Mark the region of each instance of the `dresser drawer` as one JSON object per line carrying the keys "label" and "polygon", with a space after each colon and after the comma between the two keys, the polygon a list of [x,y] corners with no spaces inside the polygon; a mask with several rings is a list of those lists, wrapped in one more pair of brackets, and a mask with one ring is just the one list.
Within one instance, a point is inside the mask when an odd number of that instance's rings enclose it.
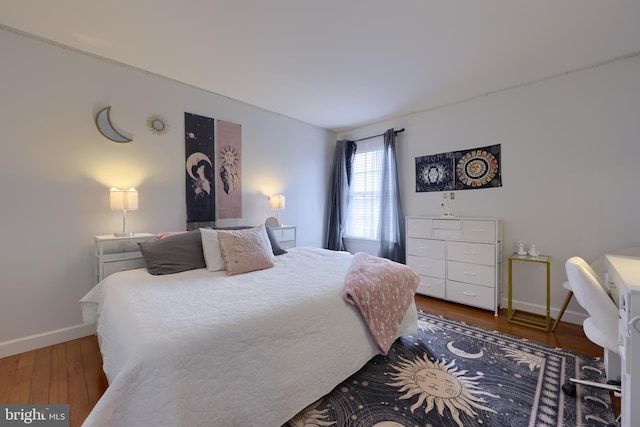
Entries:
{"label": "dresser drawer", "polygon": [[407,254],[412,255],[441,259],[445,259],[446,251],[446,242],[439,240],[409,238],[407,241]]}
{"label": "dresser drawer", "polygon": [[407,237],[429,238],[432,237],[431,231],[432,225],[432,220],[427,218],[407,218]]}
{"label": "dresser drawer", "polygon": [[437,298],[443,299],[446,297],[445,284],[445,279],[443,279],[420,275],[420,282],[416,292],[420,294]]}
{"label": "dresser drawer", "polygon": [[495,287],[495,267],[454,261],[447,261],[447,278],[454,281],[474,284],[489,287]]}
{"label": "dresser drawer", "polygon": [[459,240],[461,236],[461,231],[459,230],[443,229],[435,229],[434,227],[433,232],[433,237],[439,239],[443,239],[447,240],[451,239],[455,240]]}
{"label": "dresser drawer", "polygon": [[407,258],[407,264],[416,274],[440,278],[445,278],[446,270],[446,261],[443,259],[438,259],[414,256],[410,254]]}
{"label": "dresser drawer", "polygon": [[433,228],[435,229],[454,230],[460,230],[461,228],[461,222],[462,221],[458,220],[433,219]]}
{"label": "dresser drawer", "polygon": [[117,272],[122,271],[130,270],[140,268],[145,268],[146,264],[141,254],[140,258],[136,258],[124,260],[104,262],[103,278]]}
{"label": "dresser drawer", "polygon": [[471,243],[455,241],[449,241],[447,244],[447,259],[455,261],[486,265],[495,265],[495,245],[478,243]]}
{"label": "dresser drawer", "polygon": [[447,280],[446,287],[446,296],[447,300],[453,301],[469,305],[483,308],[493,310],[494,306],[495,292],[494,288],[487,287]]}
{"label": "dresser drawer", "polygon": [[278,243],[282,249],[289,249],[295,247],[296,247],[296,241],[294,240],[280,240]]}
{"label": "dresser drawer", "polygon": [[462,239],[464,240],[484,242],[496,242],[496,221],[472,220],[464,220],[462,224]]}
{"label": "dresser drawer", "polygon": [[272,231],[274,235],[279,242],[282,241],[292,241],[296,240],[296,232],[295,228],[277,228],[273,227]]}

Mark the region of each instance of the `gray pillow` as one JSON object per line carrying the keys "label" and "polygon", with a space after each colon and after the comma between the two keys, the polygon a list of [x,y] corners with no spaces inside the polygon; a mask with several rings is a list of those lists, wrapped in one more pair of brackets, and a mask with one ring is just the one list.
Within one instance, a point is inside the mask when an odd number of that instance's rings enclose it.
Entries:
{"label": "gray pillow", "polygon": [[273,254],[277,256],[278,255],[280,255],[288,253],[288,251],[282,248],[273,231],[271,227],[267,226],[266,227],[266,231],[272,247]]}
{"label": "gray pillow", "polygon": [[150,242],[142,242],[138,243],[146,264],[148,272],[153,275],[161,275],[172,274],[184,271],[202,268],[206,268],[202,246],[202,241],[200,229]]}

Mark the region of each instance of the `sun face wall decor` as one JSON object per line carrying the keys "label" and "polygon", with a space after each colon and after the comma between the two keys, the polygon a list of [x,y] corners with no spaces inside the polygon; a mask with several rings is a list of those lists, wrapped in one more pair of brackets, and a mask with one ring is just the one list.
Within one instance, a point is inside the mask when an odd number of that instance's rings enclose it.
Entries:
{"label": "sun face wall decor", "polygon": [[446,191],[498,187],[502,187],[501,174],[501,144],[491,146],[425,156],[415,158],[416,178],[416,192]]}
{"label": "sun face wall decor", "polygon": [[217,213],[218,219],[242,219],[242,126],[238,124],[221,120],[217,120],[216,151],[217,156],[216,199]]}
{"label": "sun face wall decor", "polygon": [[162,135],[167,133],[169,129],[169,124],[166,119],[159,115],[153,114],[147,118],[147,126],[152,133],[156,135]]}

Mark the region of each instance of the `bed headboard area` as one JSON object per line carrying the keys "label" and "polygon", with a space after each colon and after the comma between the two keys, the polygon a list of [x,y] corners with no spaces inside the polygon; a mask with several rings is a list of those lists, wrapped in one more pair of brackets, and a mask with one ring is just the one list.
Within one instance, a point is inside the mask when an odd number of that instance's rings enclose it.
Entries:
{"label": "bed headboard area", "polygon": [[231,275],[273,267],[273,257],[288,252],[281,247],[270,226],[260,225],[255,227],[249,226],[243,226],[212,228],[201,228],[184,232],[167,232],[159,233],[157,240],[149,242],[140,242],[139,246],[147,267],[148,272],[153,275],[161,275],[172,274],[206,267],[210,271],[227,271],[227,275]]}

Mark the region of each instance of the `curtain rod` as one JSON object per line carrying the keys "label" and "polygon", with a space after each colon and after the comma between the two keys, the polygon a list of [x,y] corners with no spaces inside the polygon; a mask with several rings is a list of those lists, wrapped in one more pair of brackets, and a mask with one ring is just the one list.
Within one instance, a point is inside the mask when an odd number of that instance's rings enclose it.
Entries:
{"label": "curtain rod", "polygon": [[[377,137],[382,136],[385,134],[383,133],[384,134],[375,135],[358,139],[352,141],[355,142],[356,142],[374,138]],[[402,129],[396,130],[395,129],[394,134],[396,134],[404,132],[405,130],[403,127]]]}

